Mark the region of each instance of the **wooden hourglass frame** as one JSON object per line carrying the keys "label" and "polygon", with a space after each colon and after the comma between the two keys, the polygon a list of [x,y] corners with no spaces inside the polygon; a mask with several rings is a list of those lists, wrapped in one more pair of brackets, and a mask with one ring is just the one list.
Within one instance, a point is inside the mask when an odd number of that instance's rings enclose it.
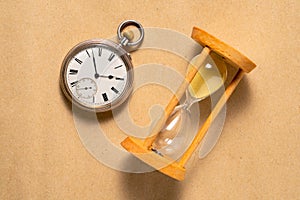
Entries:
{"label": "wooden hourglass frame", "polygon": [[[169,102],[164,111],[164,115],[158,121],[152,130],[150,136],[144,140],[133,137],[127,137],[121,144],[126,150],[147,164],[164,174],[177,180],[183,180],[185,175],[185,166],[187,162],[199,145],[204,137],[210,126],[225,104],[245,74],[253,70],[257,66],[245,56],[230,46],[204,31],[194,26],[191,38],[204,47],[202,51],[193,65],[190,64],[192,69],[188,73],[180,86]],[[220,98],[218,102],[212,110],[210,114],[194,138],[191,144],[178,160],[173,160],[165,156],[160,155],[153,151],[151,147],[157,136],[160,131],[178,103],[180,99],[184,94],[187,88],[206,59],[211,53],[215,53],[219,55],[218,57],[239,70],[238,71],[233,79],[226,89],[224,93]]]}

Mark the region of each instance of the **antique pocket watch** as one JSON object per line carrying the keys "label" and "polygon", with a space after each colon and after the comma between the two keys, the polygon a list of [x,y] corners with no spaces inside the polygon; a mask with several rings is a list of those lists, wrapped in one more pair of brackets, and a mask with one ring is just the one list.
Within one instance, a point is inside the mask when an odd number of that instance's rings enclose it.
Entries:
{"label": "antique pocket watch", "polygon": [[[88,40],[80,43],[71,49],[66,56],[62,64],[60,76],[60,85],[63,92],[67,98],[77,106],[85,110],[97,112],[104,112],[113,109],[124,102],[132,91],[133,76],[133,68],[130,55],[125,49],[126,46],[133,48],[137,47],[142,43],[144,36],[144,30],[140,23],[133,20],[128,20],[121,23],[118,28],[117,35],[118,33],[119,44],[109,40],[103,39],[98,39]],[[123,33],[124,29],[129,26],[134,26],[139,29],[140,37],[132,43],[133,33],[127,32]]]}

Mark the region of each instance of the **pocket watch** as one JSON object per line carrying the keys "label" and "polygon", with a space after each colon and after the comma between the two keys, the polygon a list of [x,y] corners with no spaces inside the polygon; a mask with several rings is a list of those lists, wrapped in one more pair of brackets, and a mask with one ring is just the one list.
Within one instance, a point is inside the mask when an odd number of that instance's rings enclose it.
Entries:
{"label": "pocket watch", "polygon": [[[70,50],[64,59],[62,64],[60,76],[60,86],[67,99],[77,106],[87,111],[100,112],[108,111],[116,107],[124,102],[132,91],[133,77],[133,68],[130,55],[126,49],[126,47],[131,47],[133,49],[142,43],[144,36],[144,30],[139,22],[132,20],[128,20],[121,23],[118,28],[117,32],[119,43],[116,43],[110,40],[104,39],[94,39],[85,41],[78,44]],[[139,29],[139,38],[135,41],[131,41],[133,38],[133,32],[124,32],[124,29],[129,26],[134,26]]]}

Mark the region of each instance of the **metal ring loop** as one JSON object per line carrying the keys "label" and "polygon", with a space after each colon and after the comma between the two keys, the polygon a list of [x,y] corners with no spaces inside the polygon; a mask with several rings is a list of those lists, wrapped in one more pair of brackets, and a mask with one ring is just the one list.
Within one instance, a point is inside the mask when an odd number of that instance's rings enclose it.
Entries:
{"label": "metal ring loop", "polygon": [[129,42],[125,45],[130,46],[136,46],[138,45],[143,41],[144,37],[144,30],[141,24],[138,22],[134,20],[125,20],[127,21],[123,21],[119,26],[117,31],[118,37],[118,39],[121,41],[122,40],[124,36],[123,37],[121,33],[126,27],[130,26],[134,26],[139,29],[140,35],[140,37],[136,40],[138,41],[133,42]]}

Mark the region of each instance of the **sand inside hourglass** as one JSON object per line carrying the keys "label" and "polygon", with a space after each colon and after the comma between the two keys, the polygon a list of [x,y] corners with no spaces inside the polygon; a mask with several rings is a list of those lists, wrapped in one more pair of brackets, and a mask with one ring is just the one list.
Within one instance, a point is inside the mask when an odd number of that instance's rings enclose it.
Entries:
{"label": "sand inside hourglass", "polygon": [[203,67],[202,65],[192,81],[189,86],[189,91],[191,95],[195,98],[203,99],[203,98],[207,97],[216,91],[223,85],[225,80],[227,76],[227,70],[225,64],[220,65],[219,63],[218,67],[214,66],[214,65],[209,58],[208,61]]}

